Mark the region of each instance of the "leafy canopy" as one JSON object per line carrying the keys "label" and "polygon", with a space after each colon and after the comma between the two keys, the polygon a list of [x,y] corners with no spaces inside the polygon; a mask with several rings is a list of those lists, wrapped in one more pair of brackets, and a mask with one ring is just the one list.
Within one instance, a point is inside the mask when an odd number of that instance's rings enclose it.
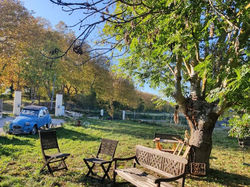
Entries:
{"label": "leafy canopy", "polygon": [[[106,19],[106,24],[103,31],[106,35],[105,41],[111,38],[120,44],[116,47],[121,51],[126,51],[130,54],[120,60],[120,67],[129,74],[134,76],[143,81],[148,80],[152,86],[162,86],[164,93],[168,96],[173,96],[178,101],[179,98],[172,94],[175,92],[181,92],[186,97],[193,93],[200,98],[205,98],[210,102],[219,103],[221,107],[219,113],[232,106],[238,106],[249,109],[249,66],[248,62],[249,56],[249,40],[247,36],[249,33],[249,5],[247,1],[237,1],[231,0],[227,1],[215,0],[202,1],[178,0],[144,1],[137,0],[133,1],[120,1],[116,2],[116,8],[110,17]],[[181,87],[177,88],[179,76]]]}

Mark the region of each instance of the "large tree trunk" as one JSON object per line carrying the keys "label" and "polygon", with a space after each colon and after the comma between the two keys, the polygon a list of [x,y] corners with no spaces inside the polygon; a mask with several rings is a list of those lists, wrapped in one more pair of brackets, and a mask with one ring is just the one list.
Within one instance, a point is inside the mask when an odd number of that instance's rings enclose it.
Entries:
{"label": "large tree trunk", "polygon": [[191,134],[190,140],[189,142],[193,147],[190,157],[191,162],[204,163],[206,164],[206,170],[210,169],[209,168],[209,158],[211,153],[212,147],[212,133],[215,126],[215,124],[219,116],[218,114],[214,112],[214,107],[216,107],[212,104],[208,103],[204,100],[187,99],[186,111],[184,113],[188,122],[190,128]]}

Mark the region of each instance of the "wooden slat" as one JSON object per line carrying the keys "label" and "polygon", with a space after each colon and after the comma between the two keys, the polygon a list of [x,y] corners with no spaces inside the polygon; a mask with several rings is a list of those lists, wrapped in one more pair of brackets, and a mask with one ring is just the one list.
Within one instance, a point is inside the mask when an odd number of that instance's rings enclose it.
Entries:
{"label": "wooden slat", "polygon": [[[115,170],[117,174],[127,181],[128,181],[138,187],[155,187],[158,185],[154,183],[156,177],[153,176],[148,174],[143,171],[140,170],[136,168],[128,168],[126,169],[119,169]],[[161,186],[164,187],[171,187],[174,186],[168,183],[161,183]]]}
{"label": "wooden slat", "polygon": [[177,146],[174,151],[173,154],[175,155],[178,150],[179,147],[181,143],[180,141],[177,145]]}
{"label": "wooden slat", "polygon": [[183,155],[182,156],[183,158],[187,158],[188,155],[190,151],[191,147],[192,146],[187,146],[185,151]]}
{"label": "wooden slat", "polygon": [[184,147],[184,143],[180,146],[182,147],[178,150],[178,155],[177,153],[178,157],[181,153]]}

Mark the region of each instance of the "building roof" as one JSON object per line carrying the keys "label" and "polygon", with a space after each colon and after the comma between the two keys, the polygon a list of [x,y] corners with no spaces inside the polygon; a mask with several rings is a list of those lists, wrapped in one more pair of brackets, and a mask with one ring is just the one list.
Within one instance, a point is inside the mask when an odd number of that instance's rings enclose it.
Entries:
{"label": "building roof", "polygon": [[40,110],[42,108],[46,108],[43,106],[29,105],[27,106],[26,106],[22,109],[31,110]]}

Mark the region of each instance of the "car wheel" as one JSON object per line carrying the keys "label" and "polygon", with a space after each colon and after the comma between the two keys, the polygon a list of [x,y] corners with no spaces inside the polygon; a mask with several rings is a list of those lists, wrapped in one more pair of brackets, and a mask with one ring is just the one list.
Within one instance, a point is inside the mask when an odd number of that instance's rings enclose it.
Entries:
{"label": "car wheel", "polygon": [[46,124],[46,128],[49,129],[51,128],[51,124]]}
{"label": "car wheel", "polygon": [[37,134],[37,132],[38,130],[36,125],[35,125],[32,130],[31,133],[33,135]]}

